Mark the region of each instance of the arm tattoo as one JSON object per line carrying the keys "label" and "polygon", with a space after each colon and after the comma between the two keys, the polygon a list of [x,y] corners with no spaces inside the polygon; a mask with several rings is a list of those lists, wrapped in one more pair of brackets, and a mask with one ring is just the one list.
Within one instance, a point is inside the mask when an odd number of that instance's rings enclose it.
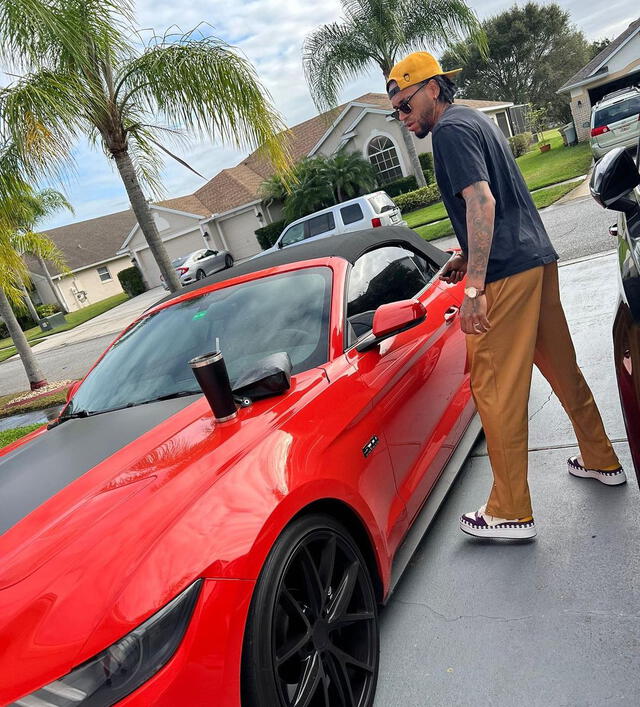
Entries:
{"label": "arm tattoo", "polygon": [[463,195],[466,205],[466,215],[468,239],[468,257],[467,280],[470,285],[483,288],[492,243],[495,212],[495,202],[485,182],[478,182],[465,189]]}

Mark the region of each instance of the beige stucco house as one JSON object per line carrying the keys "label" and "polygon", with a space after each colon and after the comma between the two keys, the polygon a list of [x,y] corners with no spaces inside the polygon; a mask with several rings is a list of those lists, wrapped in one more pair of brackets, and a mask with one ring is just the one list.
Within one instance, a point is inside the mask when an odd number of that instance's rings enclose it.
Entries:
{"label": "beige stucco house", "polygon": [[606,94],[633,85],[640,85],[640,17],[633,22],[603,50],[559,89],[557,93],[564,93],[570,96],[571,110],[579,142],[590,138],[590,120],[592,106]]}
{"label": "beige stucco house", "polygon": [[[260,227],[278,220],[282,214],[280,205],[267,203],[260,197],[260,185],[274,173],[268,161],[257,150],[233,168],[223,170],[193,194],[151,205],[153,215],[170,257],[174,258],[204,247],[230,251],[236,261],[247,259],[261,250],[254,232]],[[48,235],[56,242],[67,258],[72,275],[63,275],[54,270],[52,274],[55,284],[71,311],[121,290],[116,272],[136,262],[148,287],[160,285],[160,273],[132,212],[129,210],[48,231]],[[373,164],[381,184],[409,175],[412,171],[398,123],[389,116],[391,106],[386,94],[368,93],[335,109],[292,127],[289,146],[294,161],[317,154],[330,155],[343,146],[349,151],[359,153]],[[486,101],[458,100],[485,113],[501,128],[507,137],[513,134],[509,112],[512,103]],[[54,301],[41,267],[36,262],[32,267],[32,274],[42,301]],[[431,152],[431,138],[419,139],[413,136],[418,153]]]}

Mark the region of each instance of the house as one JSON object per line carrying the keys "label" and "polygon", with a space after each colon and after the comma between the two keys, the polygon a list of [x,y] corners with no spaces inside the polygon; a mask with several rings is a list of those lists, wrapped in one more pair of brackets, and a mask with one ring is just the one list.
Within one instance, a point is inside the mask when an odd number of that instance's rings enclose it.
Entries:
{"label": "house", "polygon": [[[281,218],[281,205],[266,203],[260,196],[260,185],[273,174],[272,166],[259,151],[255,151],[233,168],[225,169],[191,195],[150,205],[160,234],[171,259],[202,247],[230,251],[236,261],[241,261],[261,251],[254,231]],[[159,270],[132,212],[130,210],[52,230],[47,232],[67,258],[72,275],[65,275],[52,271],[54,283],[72,310],[120,291],[116,272],[136,262],[148,287],[160,285]],[[413,173],[399,123],[390,117],[391,106],[386,94],[369,93],[293,127],[289,131],[289,148],[294,161],[313,155],[330,155],[343,146],[349,151],[358,152],[373,163],[381,185]],[[471,106],[487,114],[509,138],[514,132],[509,111],[513,103],[459,99],[458,103]],[[31,270],[42,301],[54,301],[41,267],[35,264]],[[431,152],[431,137],[419,139],[411,135],[418,153]]]}
{"label": "house", "polygon": [[590,125],[591,109],[603,96],[616,90],[640,84],[640,17],[623,32],[585,66],[558,89],[557,93],[564,93],[570,96],[571,110],[579,142],[590,138]]}

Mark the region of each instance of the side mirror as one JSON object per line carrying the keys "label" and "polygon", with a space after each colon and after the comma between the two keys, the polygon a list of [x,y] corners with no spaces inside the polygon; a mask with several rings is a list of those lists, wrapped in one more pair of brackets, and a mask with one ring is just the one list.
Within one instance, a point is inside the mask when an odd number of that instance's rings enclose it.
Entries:
{"label": "side mirror", "polygon": [[384,340],[409,329],[423,322],[426,317],[426,310],[423,304],[414,298],[390,303],[378,307],[374,315],[372,332],[366,336],[355,346],[360,353],[375,346]]}
{"label": "side mirror", "polygon": [[605,208],[627,213],[638,207],[638,202],[631,194],[636,186],[640,185],[640,174],[631,155],[623,148],[615,148],[606,154],[595,166],[590,183],[590,191],[592,196],[599,204]]}
{"label": "side mirror", "polygon": [[288,353],[280,352],[269,355],[262,359],[251,369],[234,381],[233,386],[234,395],[248,398],[254,400],[281,394],[290,388],[290,382],[292,365]]}
{"label": "side mirror", "polygon": [[79,387],[81,382],[82,381],[74,381],[69,387],[66,394],[66,402],[68,403],[71,399]]}

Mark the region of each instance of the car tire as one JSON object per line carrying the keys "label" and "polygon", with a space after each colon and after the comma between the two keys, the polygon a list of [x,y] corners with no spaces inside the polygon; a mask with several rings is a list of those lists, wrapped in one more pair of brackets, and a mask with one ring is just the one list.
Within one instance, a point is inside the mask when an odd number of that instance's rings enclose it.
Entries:
{"label": "car tire", "polygon": [[206,277],[206,273],[201,269],[198,269],[196,273],[196,280],[201,280],[205,278]]}
{"label": "car tire", "polygon": [[289,707],[293,705],[308,705],[368,707],[373,704],[379,667],[379,633],[377,604],[371,576],[361,551],[346,529],[330,515],[312,514],[293,521],[283,532],[274,545],[259,576],[250,607],[243,647],[242,683],[242,703],[244,707]]}
{"label": "car tire", "polygon": [[225,268],[228,269],[232,267],[234,263],[234,258],[230,255],[226,255],[225,258]]}

